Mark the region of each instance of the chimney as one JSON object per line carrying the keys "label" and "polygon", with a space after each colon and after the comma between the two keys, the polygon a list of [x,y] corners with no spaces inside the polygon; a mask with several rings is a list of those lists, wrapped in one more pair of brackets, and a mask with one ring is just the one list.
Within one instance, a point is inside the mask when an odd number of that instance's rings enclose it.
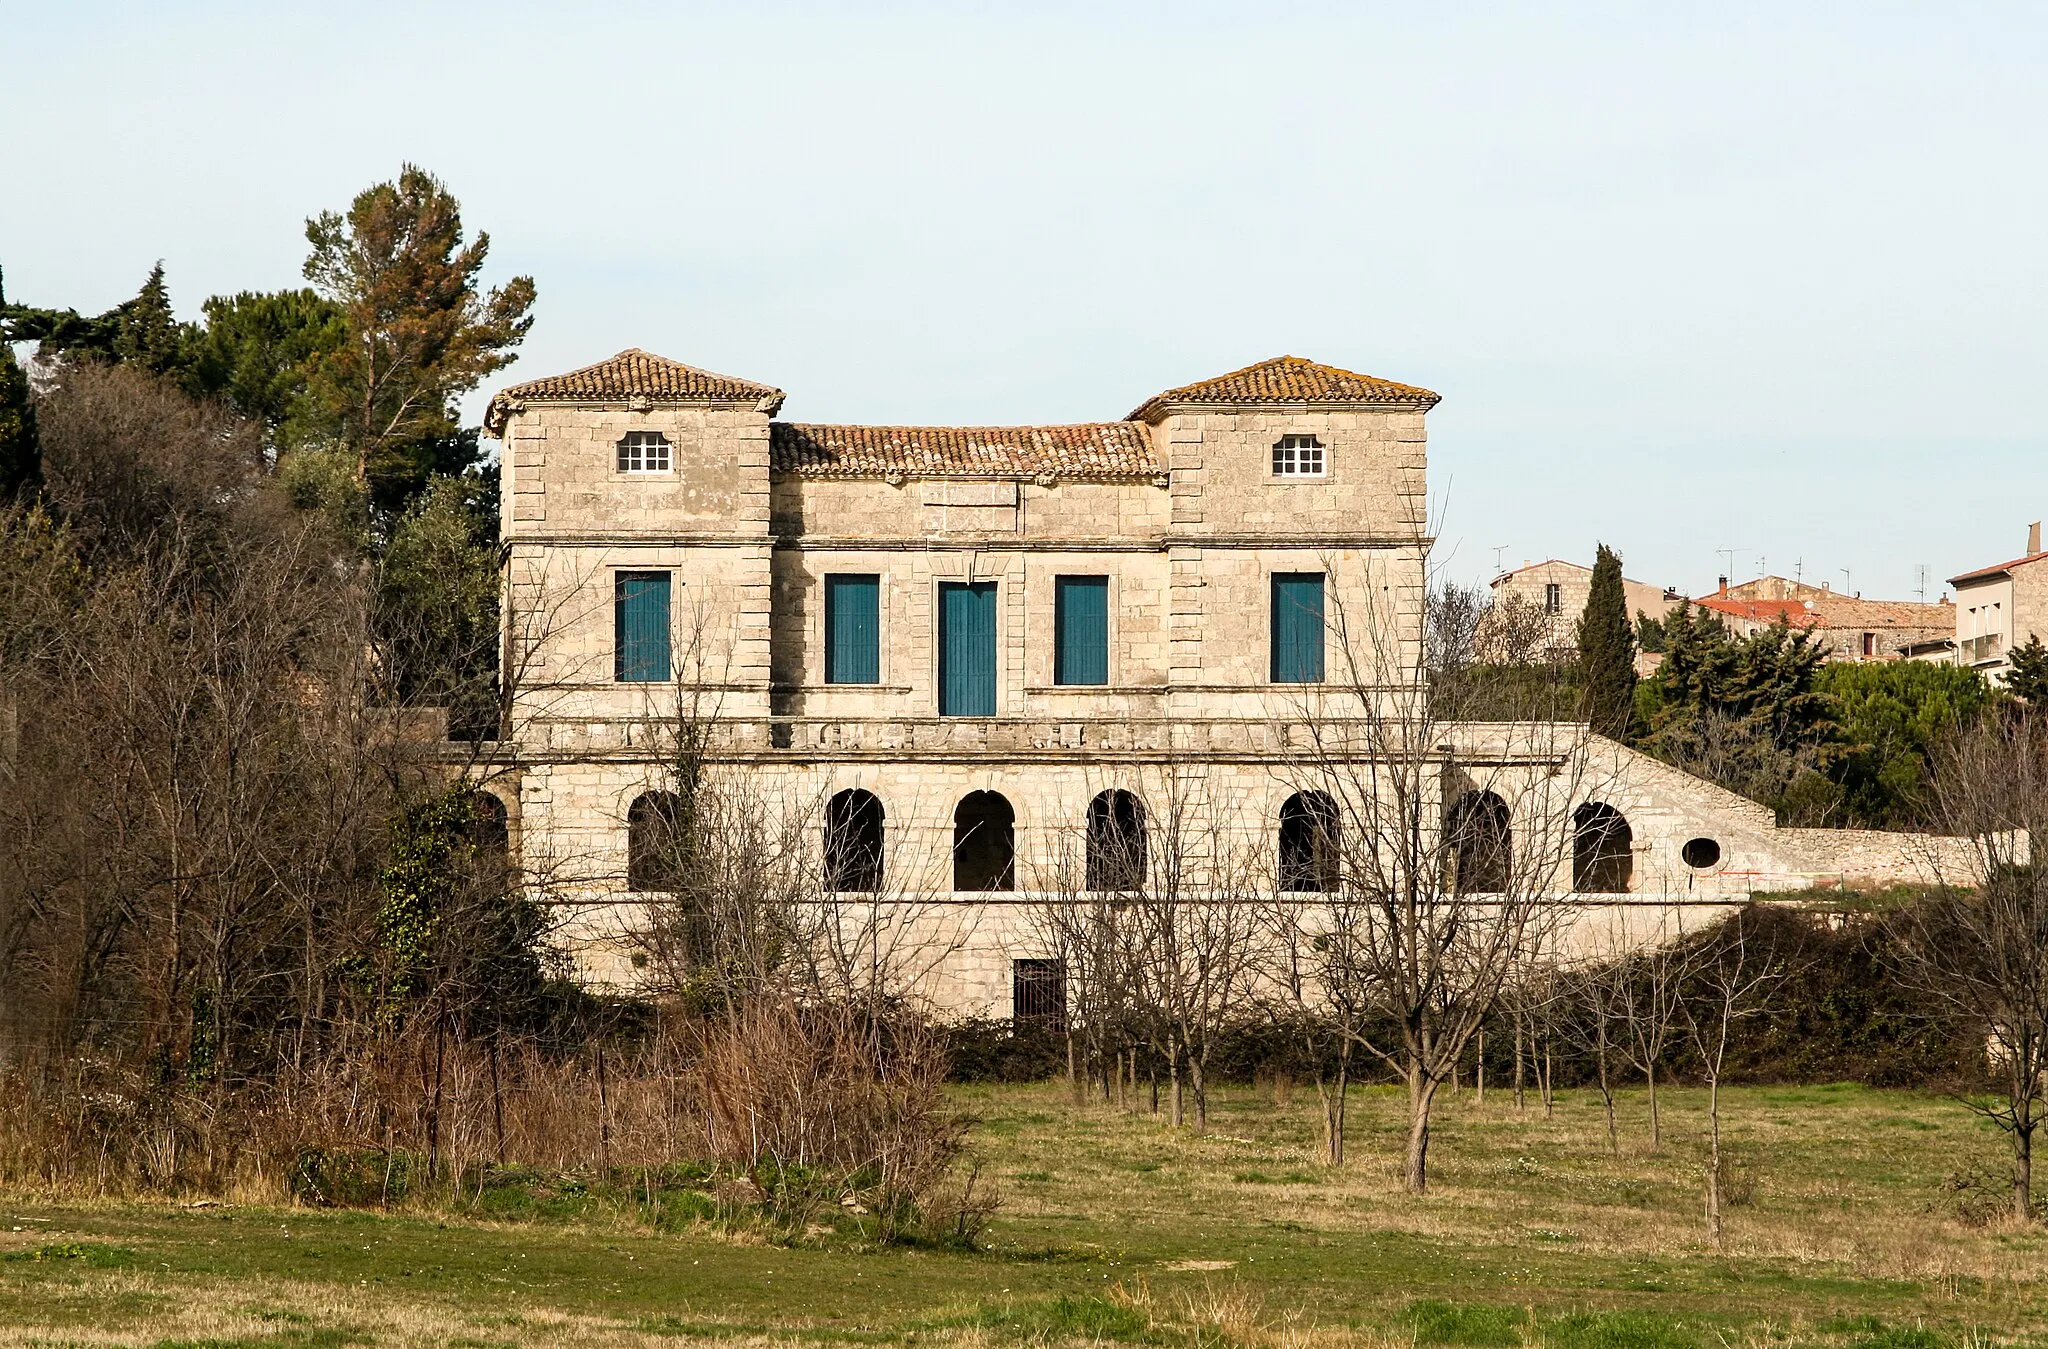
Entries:
{"label": "chimney", "polygon": [[1726,597],[1728,590],[1729,581],[1727,576],[1723,575],[1718,577],[1718,592],[1721,597]]}
{"label": "chimney", "polygon": [[2028,536],[2027,555],[2032,555],[2041,552],[2041,522],[2037,521],[2030,523]]}

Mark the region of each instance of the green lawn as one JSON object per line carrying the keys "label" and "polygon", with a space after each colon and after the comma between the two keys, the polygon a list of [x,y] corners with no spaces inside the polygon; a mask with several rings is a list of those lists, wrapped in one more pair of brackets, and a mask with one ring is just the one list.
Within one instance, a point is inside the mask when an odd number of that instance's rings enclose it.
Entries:
{"label": "green lawn", "polygon": [[1825,1344],[1850,1349],[1908,1349],[2048,1341],[2048,1238],[1998,1227],[1966,1228],[1946,1215],[1943,1176],[2001,1158],[2002,1138],[1958,1105],[1935,1097],[1841,1087],[1730,1091],[1726,1126],[1746,1202],[1731,1209],[1726,1250],[1705,1246],[1697,1147],[1703,1099],[1696,1091],[1666,1093],[1666,1148],[1650,1155],[1641,1093],[1624,1100],[1622,1156],[1607,1157],[1597,1096],[1565,1094],[1551,1120],[1494,1092],[1482,1111],[1469,1093],[1446,1103],[1433,1151],[1434,1191],[1417,1200],[1398,1188],[1401,1098],[1387,1089],[1360,1090],[1353,1100],[1352,1164],[1332,1173],[1314,1161],[1319,1106],[1305,1087],[1286,1106],[1249,1088],[1222,1094],[1206,1137],[1168,1131],[1152,1116],[1070,1105],[1058,1085],[961,1090],[960,1101],[981,1119],[973,1144],[1006,1197],[986,1250],[871,1248],[843,1229],[788,1246],[693,1218],[657,1232],[638,1208],[557,1180],[492,1217],[0,1198],[0,1344],[547,1345],[673,1344],[682,1339],[1000,1344],[1055,1341],[1274,1346],[1350,1343],[1618,1349]]}

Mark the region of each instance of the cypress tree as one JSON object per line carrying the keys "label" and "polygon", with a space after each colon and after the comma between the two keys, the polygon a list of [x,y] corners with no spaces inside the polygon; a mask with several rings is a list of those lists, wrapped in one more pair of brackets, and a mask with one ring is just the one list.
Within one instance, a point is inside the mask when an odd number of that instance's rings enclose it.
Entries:
{"label": "cypress tree", "polygon": [[1619,556],[1602,543],[1598,548],[1586,605],[1578,627],[1582,692],[1581,712],[1596,732],[1621,740],[1627,737],[1632,716],[1637,675],[1635,670],[1636,642],[1628,611]]}

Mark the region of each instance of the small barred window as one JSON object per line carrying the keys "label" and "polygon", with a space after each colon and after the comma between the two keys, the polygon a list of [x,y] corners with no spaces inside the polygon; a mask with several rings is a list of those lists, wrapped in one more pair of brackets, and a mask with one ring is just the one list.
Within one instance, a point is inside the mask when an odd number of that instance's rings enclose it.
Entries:
{"label": "small barred window", "polygon": [[671,446],[666,437],[659,432],[637,431],[626,435],[617,445],[617,469],[623,473],[648,473],[669,471],[671,466]]}
{"label": "small barred window", "polygon": [[1318,439],[1311,435],[1286,435],[1273,447],[1273,472],[1275,476],[1297,476],[1320,477],[1325,474],[1325,450]]}

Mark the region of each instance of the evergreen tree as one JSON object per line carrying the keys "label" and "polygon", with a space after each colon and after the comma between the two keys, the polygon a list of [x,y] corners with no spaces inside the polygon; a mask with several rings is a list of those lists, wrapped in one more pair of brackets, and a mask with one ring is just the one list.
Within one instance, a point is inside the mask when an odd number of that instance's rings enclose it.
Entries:
{"label": "evergreen tree", "polygon": [[417,166],[405,165],[397,181],[378,184],[357,195],[345,216],[331,211],[307,222],[307,238],[312,247],[303,275],[344,315],[348,339],[322,355],[312,385],[340,426],[342,443],[355,455],[358,481],[381,511],[396,514],[437,474],[458,473],[476,460],[476,437],[461,430],[453,401],[509,362],[531,326],[535,289],[530,277],[518,277],[484,295],[476,286],[490,243],[484,232],[465,245],[459,204],[442,183]]}
{"label": "evergreen tree", "polygon": [[[4,323],[0,325],[0,504],[19,496],[40,477],[40,459],[36,437],[34,412],[27,375],[15,358]],[[0,317],[7,313],[4,291],[4,279],[0,279]]]}
{"label": "evergreen tree", "polygon": [[138,366],[156,375],[170,377],[184,383],[190,361],[190,349],[198,332],[193,325],[177,323],[168,296],[162,260],[157,261],[138,294],[103,317],[112,322],[109,343],[114,361]]}
{"label": "evergreen tree", "polygon": [[232,408],[263,424],[268,442],[274,450],[338,438],[339,424],[311,395],[310,384],[319,363],[347,340],[347,325],[339,307],[308,289],[270,293],[248,292],[210,298],[205,304],[206,327],[195,348],[195,393],[223,398]]}
{"label": "evergreen tree", "polygon": [[2007,692],[2033,707],[2048,706],[2048,650],[2036,635],[2030,634],[2027,642],[2012,649],[2009,656],[2010,668],[2005,685]]}
{"label": "evergreen tree", "polygon": [[1602,543],[1597,550],[1587,603],[1577,626],[1582,680],[1582,714],[1597,733],[1625,740],[1631,724],[1637,679],[1635,634],[1629,618],[1619,555]]}

